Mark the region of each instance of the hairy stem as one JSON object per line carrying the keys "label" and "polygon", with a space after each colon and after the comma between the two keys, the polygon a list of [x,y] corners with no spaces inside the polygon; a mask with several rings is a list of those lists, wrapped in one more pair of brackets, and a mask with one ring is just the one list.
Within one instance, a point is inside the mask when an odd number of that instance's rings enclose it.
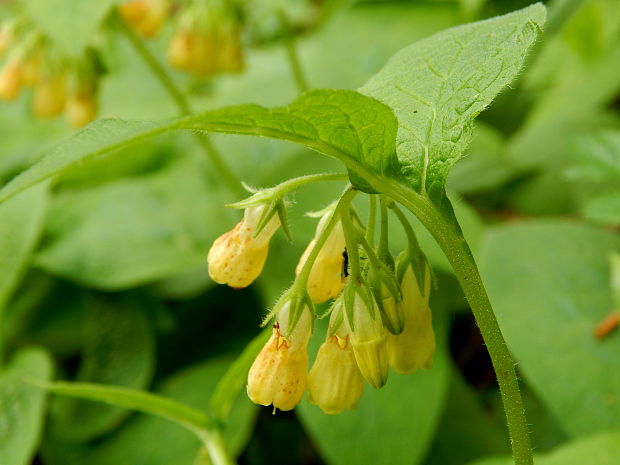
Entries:
{"label": "hairy stem", "polygon": [[388,181],[383,191],[415,214],[436,239],[452,266],[473,312],[491,358],[498,381],[506,415],[515,465],[533,465],[533,460],[530,437],[514,361],[507,347],[493,311],[472,253],[458,225],[448,222],[437,210],[428,198],[395,183]]}
{"label": "hairy stem", "polygon": [[347,210],[353,198],[357,192],[352,188],[349,185],[339,200],[337,205],[334,210],[331,217],[317,238],[314,246],[295,281],[295,285],[302,286],[302,289],[306,289],[312,267],[317,258],[320,251],[336,224],[341,220],[343,212]]}
{"label": "hairy stem", "polygon": [[[185,96],[178,88],[166,70],[148,49],[140,38],[126,25],[122,19],[117,18],[117,23],[120,30],[132,45],[134,49],[163,87],[174,102],[182,116],[192,115],[193,112],[189,103]],[[212,164],[225,184],[232,194],[238,196],[243,195],[243,190],[237,178],[206,134],[197,134],[196,137],[199,143]]]}
{"label": "hairy stem", "polygon": [[369,206],[368,223],[366,231],[366,238],[369,243],[374,247],[375,239],[375,232],[377,201],[376,195],[372,194],[368,195],[369,199]]}

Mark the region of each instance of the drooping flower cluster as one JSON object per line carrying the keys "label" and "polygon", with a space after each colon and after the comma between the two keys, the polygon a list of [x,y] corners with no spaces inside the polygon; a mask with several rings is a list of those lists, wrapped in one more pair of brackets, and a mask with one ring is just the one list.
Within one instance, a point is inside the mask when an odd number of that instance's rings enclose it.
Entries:
{"label": "drooping flower cluster", "polygon": [[188,0],[181,2],[173,0],[127,0],[118,6],[119,15],[134,32],[147,38],[155,37],[169,18],[173,28],[173,34],[168,46],[167,55],[168,63],[173,67],[187,72],[199,78],[209,78],[222,73],[240,73],[245,67],[245,46],[262,44],[304,33],[318,26],[329,10],[324,3],[313,0],[300,0],[293,2],[247,2],[240,0]]}
{"label": "drooping flower cluster", "polygon": [[178,11],[174,25],[174,34],[168,46],[168,61],[171,66],[191,73],[199,77],[209,77],[225,72],[237,73],[243,70],[244,64],[241,40],[242,28],[242,13],[237,3],[230,0],[195,0],[184,2],[175,9],[172,0],[129,0],[119,6],[119,13],[126,23],[136,32],[146,37],[153,37],[158,33],[167,18],[172,16],[173,12]]}
{"label": "drooping flower cluster", "polygon": [[[324,210],[316,228],[315,235],[299,260],[294,283],[275,304],[271,314],[274,321],[272,335],[255,360],[248,374],[247,392],[253,402],[288,411],[298,405],[307,389],[309,402],[318,406],[326,413],[333,414],[355,407],[363,391],[363,380],[377,390],[387,383],[389,367],[399,373],[410,373],[416,370],[430,368],[435,350],[435,340],[429,303],[431,272],[406,218],[391,201],[382,198],[381,221],[382,225],[379,245],[375,246],[374,230],[375,216],[373,207],[366,228],[351,205],[351,199],[358,192],[349,188],[338,202]],[[216,240],[209,253],[209,271],[214,281],[236,287],[245,287],[258,277],[264,265],[269,241],[280,225],[286,226],[285,207],[278,187],[259,192],[235,206],[246,208],[243,220],[232,230]],[[327,334],[308,373],[307,345],[312,332],[315,315],[313,305],[335,298],[328,311],[330,317]],[[408,245],[395,262],[387,248],[387,224],[388,206],[393,209],[409,237]]]}
{"label": "drooping flower cluster", "polygon": [[0,72],[0,99],[8,101],[16,100],[25,88],[32,88],[31,108],[34,115],[41,118],[53,118],[64,113],[71,127],[81,127],[94,119],[97,112],[97,93],[98,81],[102,72],[97,56],[93,50],[89,50],[80,57],[71,57],[66,55],[47,38],[43,32],[23,18],[11,18],[0,25],[0,55],[4,59]]}

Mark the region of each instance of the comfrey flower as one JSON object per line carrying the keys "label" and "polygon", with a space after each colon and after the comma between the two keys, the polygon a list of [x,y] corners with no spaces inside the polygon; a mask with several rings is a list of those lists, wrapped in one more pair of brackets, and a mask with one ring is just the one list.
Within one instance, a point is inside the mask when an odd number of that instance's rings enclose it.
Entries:
{"label": "comfrey flower", "polygon": [[235,228],[216,239],[213,244],[208,254],[209,274],[214,281],[221,284],[226,284],[234,288],[243,288],[249,286],[261,273],[268,253],[269,241],[280,225],[279,215],[274,213],[257,235],[256,233],[264,212],[265,205],[246,207],[243,220],[237,224]]}
{"label": "comfrey flower", "polygon": [[5,65],[0,72],[0,99],[11,101],[17,98],[23,86],[23,68],[21,63],[17,60],[12,60]]}
{"label": "comfrey flower", "polygon": [[354,355],[349,333],[343,320],[344,316],[343,300],[339,299],[335,304],[332,311],[328,333],[325,341],[321,346],[308,376],[308,401],[322,409],[326,414],[336,414],[346,409],[354,409],[363,391],[363,377],[359,369]]}
{"label": "comfrey flower", "polygon": [[66,99],[66,85],[64,73],[56,73],[55,75],[47,76],[39,81],[35,86],[32,102],[32,110],[35,115],[44,118],[49,118],[54,117],[62,113],[65,107]]}
{"label": "comfrey flower", "polygon": [[357,286],[345,289],[345,323],[351,335],[350,339],[357,364],[363,376],[371,386],[378,389],[385,385],[388,375],[387,332],[383,325],[379,311],[374,300],[367,289]]}
{"label": "comfrey flower", "polygon": [[277,313],[272,335],[255,360],[248,374],[247,391],[248,395],[253,402],[264,406],[272,405],[276,408],[285,411],[293,409],[300,401],[306,388],[308,364],[307,344],[311,334],[313,317],[310,308],[304,304],[296,324],[290,320],[293,316],[291,300],[287,300]]}
{"label": "comfrey flower", "polygon": [[172,6],[169,0],[131,0],[119,5],[119,13],[129,26],[139,33],[147,37],[151,37],[157,34],[162,25],[169,15]]}
{"label": "comfrey flower", "polygon": [[236,73],[242,71],[244,64],[241,40],[242,27],[240,11],[232,2],[221,0],[212,0],[204,3],[190,3],[184,7],[176,29],[168,48],[168,60],[171,66],[188,71],[199,77],[210,77],[218,73],[229,72]]}
{"label": "comfrey flower", "polygon": [[[343,288],[345,280],[343,276],[345,241],[342,225],[339,220],[334,226],[321,248],[311,269],[307,284],[307,290],[314,303],[321,303],[338,296]],[[323,215],[317,226],[314,239],[309,244],[301,257],[296,269],[298,276],[316,244],[317,239],[322,233],[332,217],[333,210]]]}
{"label": "comfrey flower", "polygon": [[433,356],[436,348],[435,336],[433,331],[431,310],[428,303],[430,294],[431,276],[430,268],[424,262],[423,279],[423,289],[421,289],[415,274],[412,262],[405,258],[406,262],[400,264],[402,277],[401,282],[402,300],[400,304],[405,318],[403,332],[397,335],[388,334],[388,341],[387,345],[390,365],[397,373],[410,373],[419,369],[431,369]]}

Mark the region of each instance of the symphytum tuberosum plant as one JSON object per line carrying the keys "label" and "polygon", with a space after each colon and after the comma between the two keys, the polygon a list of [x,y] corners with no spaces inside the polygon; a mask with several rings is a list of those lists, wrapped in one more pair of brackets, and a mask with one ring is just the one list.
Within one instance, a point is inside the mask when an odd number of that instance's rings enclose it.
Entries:
{"label": "symphytum tuberosum plant", "polygon": [[[229,107],[161,122],[106,119],[95,122],[61,144],[5,186],[0,192],[2,202],[79,164],[164,133],[183,130],[198,133],[223,133],[265,137],[293,142],[341,161],[348,174],[326,173],[298,177],[271,188],[259,190],[233,206],[245,209],[244,219],[236,229],[216,240],[208,260],[212,279],[236,287],[246,287],[258,276],[265,260],[270,238],[280,226],[287,232],[287,195],[293,190],[315,182],[348,182],[340,198],[322,212],[316,235],[300,263],[294,283],[273,307],[273,334],[262,333],[231,368],[216,390],[210,415],[154,395],[128,389],[69,383],[38,383],[54,392],[105,402],[166,417],[197,433],[216,465],[233,463],[220,436],[219,425],[249,373],[247,391],[253,401],[285,410],[294,408],[308,386],[310,400],[330,414],[355,407],[364,379],[374,388],[381,388],[387,381],[388,364],[401,373],[429,367],[434,345],[428,302],[431,274],[403,210],[408,210],[430,231],[450,262],[476,319],[493,362],[504,404],[516,465],[533,464],[530,441],[514,363],[504,341],[473,258],[444,190],[445,178],[470,141],[474,119],[520,73],[529,50],[541,33],[545,18],[545,7],[540,4],[503,16],[454,28],[408,46],[394,56],[377,75],[356,91],[324,89],[306,91],[285,107],[267,108],[252,104]],[[330,329],[308,376],[306,345],[317,316],[312,303],[332,299]],[[388,250],[387,216],[394,214],[408,233],[408,246],[396,261]],[[354,198],[368,197],[371,206],[369,218],[361,218],[352,203]],[[232,175],[213,154],[216,166],[229,181]],[[180,110],[189,114],[189,107],[180,100]]]}

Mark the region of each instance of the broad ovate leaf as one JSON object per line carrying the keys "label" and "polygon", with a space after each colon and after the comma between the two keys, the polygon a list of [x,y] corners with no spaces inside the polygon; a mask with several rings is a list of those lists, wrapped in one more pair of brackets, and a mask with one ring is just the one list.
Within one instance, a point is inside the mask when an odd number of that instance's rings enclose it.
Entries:
{"label": "broad ovate leaf", "polygon": [[611,282],[609,257],[620,250],[620,237],[602,229],[557,220],[553,221],[533,221],[491,228],[483,240],[480,249],[480,264],[482,275],[503,333],[525,379],[537,394],[561,427],[570,435],[577,436],[620,427],[620,335],[616,332],[601,340],[594,336],[594,330],[614,309],[615,305]]}
{"label": "broad ovate leaf", "polygon": [[395,177],[398,173],[395,145],[397,122],[395,116],[388,106],[355,91],[341,90],[315,90],[304,94],[287,107],[269,109],[253,104],[229,107],[175,120],[159,123],[128,121],[117,119],[100,120],[88,126],[47,153],[41,160],[9,182],[0,192],[0,202],[34,184],[67,171],[80,164],[166,132],[182,129],[198,131],[261,136],[295,142],[342,161],[351,172],[351,179],[355,186],[363,190],[370,190],[364,179],[367,173]]}
{"label": "broad ovate leaf", "polygon": [[500,17],[452,28],[410,45],[392,57],[385,67],[361,88],[360,92],[378,99],[392,108],[398,118],[397,151],[403,174],[409,185],[421,194],[427,193],[432,199],[443,199],[443,187],[450,168],[460,157],[470,141],[473,121],[514,78],[522,68],[528,50],[539,35],[546,16],[546,9],[541,3]]}
{"label": "broad ovate leaf", "polygon": [[[151,381],[155,362],[155,348],[152,324],[148,316],[153,310],[157,303],[143,295],[137,294],[107,295],[88,295],[86,306],[87,312],[83,328],[84,339],[81,362],[76,377],[78,381],[95,382],[137,388],[146,388]],[[107,405],[76,399],[60,398],[55,400],[50,429],[54,436],[70,442],[83,442],[100,436],[116,427],[127,415],[128,411]]]}

